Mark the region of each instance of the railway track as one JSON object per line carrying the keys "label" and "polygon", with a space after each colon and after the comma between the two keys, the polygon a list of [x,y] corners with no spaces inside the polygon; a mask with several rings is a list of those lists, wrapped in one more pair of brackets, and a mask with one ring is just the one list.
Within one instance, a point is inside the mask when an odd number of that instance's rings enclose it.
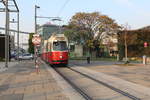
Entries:
{"label": "railway track", "polygon": [[57,69],[59,68],[54,68],[54,70],[68,82],[78,93],[82,95],[85,100],[94,100],[88,95],[81,89],[75,84],[71,81],[63,74]]}
{"label": "railway track", "polygon": [[[85,98],[85,100],[94,100],[94,97],[88,94],[91,94],[84,89],[80,87],[82,86],[77,86],[80,84],[75,84],[77,83],[73,82],[71,78],[68,78],[71,76],[67,76],[70,74],[67,75],[65,71],[66,69],[68,74],[68,71],[69,73],[73,73],[78,74],[78,77],[80,74],[80,77],[88,79],[90,81],[91,81],[95,82],[98,86],[100,85],[104,87],[109,88],[110,90],[115,92],[123,96],[124,97],[128,98],[130,100],[141,100],[141,99],[134,96],[128,93],[114,87],[109,85],[108,84],[103,82],[91,77],[76,70],[71,68],[72,67],[63,68],[59,68],[55,67],[57,68],[54,67],[54,70],[64,78],[73,88]],[[116,99],[111,99],[114,100],[118,100]],[[122,100],[126,100],[128,99],[124,99]],[[102,90],[105,91],[105,90],[106,89]],[[99,99],[102,100],[104,99]],[[70,70],[71,72],[69,72]],[[109,100],[111,100],[110,98]]]}

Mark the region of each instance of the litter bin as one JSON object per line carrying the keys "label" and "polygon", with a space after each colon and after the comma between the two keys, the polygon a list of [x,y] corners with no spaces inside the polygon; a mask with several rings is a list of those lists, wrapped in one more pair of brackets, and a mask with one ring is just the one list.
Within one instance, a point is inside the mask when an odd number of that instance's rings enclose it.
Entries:
{"label": "litter bin", "polygon": [[87,63],[90,64],[90,52],[87,52],[86,57],[87,55]]}
{"label": "litter bin", "polygon": [[147,58],[145,54],[143,57],[143,64],[146,65],[147,63]]}
{"label": "litter bin", "polygon": [[87,57],[87,63],[90,64],[90,57]]}

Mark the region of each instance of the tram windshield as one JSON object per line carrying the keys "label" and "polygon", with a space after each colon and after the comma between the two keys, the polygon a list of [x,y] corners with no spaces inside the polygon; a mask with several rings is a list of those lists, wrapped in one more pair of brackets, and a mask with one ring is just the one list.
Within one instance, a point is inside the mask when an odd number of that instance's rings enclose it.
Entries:
{"label": "tram windshield", "polygon": [[67,45],[68,44],[64,41],[57,41],[59,42],[54,42],[53,45],[53,50],[60,51],[68,50]]}

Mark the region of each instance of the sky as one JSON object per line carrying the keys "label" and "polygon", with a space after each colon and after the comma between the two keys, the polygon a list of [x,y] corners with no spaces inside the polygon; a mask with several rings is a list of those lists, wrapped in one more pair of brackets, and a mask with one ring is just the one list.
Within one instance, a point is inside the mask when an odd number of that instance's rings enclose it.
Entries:
{"label": "sky", "polygon": [[[59,16],[61,17],[63,21],[62,20],[61,24],[67,24],[70,19],[75,13],[80,12],[95,12],[93,11],[99,12],[102,14],[103,14],[107,15],[113,19],[120,25],[125,25],[127,22],[131,29],[136,29],[144,27],[150,25],[150,5],[149,7],[150,1],[148,0],[68,0],[69,2],[68,1],[64,8],[63,6],[64,4],[67,0],[16,0],[17,3],[20,10],[20,30],[28,32],[33,32],[34,30],[34,8],[35,4],[41,7],[37,10],[38,16],[56,17]],[[4,13],[0,13],[0,26],[2,26],[4,27],[5,22],[5,18]],[[38,19],[37,23],[39,24],[43,24],[51,21],[48,19]],[[15,16],[16,15],[12,14],[13,17],[10,18],[15,18]],[[12,28],[15,28],[15,25],[11,25]],[[55,24],[58,22],[50,22]],[[0,7],[3,7],[1,4]]]}

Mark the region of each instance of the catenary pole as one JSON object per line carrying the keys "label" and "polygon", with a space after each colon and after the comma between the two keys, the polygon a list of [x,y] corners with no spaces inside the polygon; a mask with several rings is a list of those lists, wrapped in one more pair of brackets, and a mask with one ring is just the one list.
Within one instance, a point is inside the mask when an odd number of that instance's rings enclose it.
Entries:
{"label": "catenary pole", "polygon": [[5,21],[6,21],[5,24],[5,67],[8,68],[8,57],[9,53],[8,49],[9,35],[8,37],[9,33],[9,17],[8,4],[8,0],[5,0],[5,16],[6,14],[5,18],[6,16]]}
{"label": "catenary pole", "polygon": [[[38,33],[37,32],[37,24],[36,26],[37,20],[36,21],[37,14],[37,10],[36,12],[37,6],[35,4],[35,33],[34,34]],[[36,51],[36,46],[34,44],[34,55],[35,65],[36,63],[36,54],[35,49]]]}
{"label": "catenary pole", "polygon": [[[39,6],[35,5],[35,34],[37,34],[37,8],[41,8]],[[34,53],[35,65],[36,63],[36,57],[37,57],[36,53],[37,49],[36,51],[36,45],[34,45]]]}
{"label": "catenary pole", "polygon": [[19,24],[20,23],[19,19],[20,21],[19,16],[19,11],[17,14],[17,58],[19,63]]}

